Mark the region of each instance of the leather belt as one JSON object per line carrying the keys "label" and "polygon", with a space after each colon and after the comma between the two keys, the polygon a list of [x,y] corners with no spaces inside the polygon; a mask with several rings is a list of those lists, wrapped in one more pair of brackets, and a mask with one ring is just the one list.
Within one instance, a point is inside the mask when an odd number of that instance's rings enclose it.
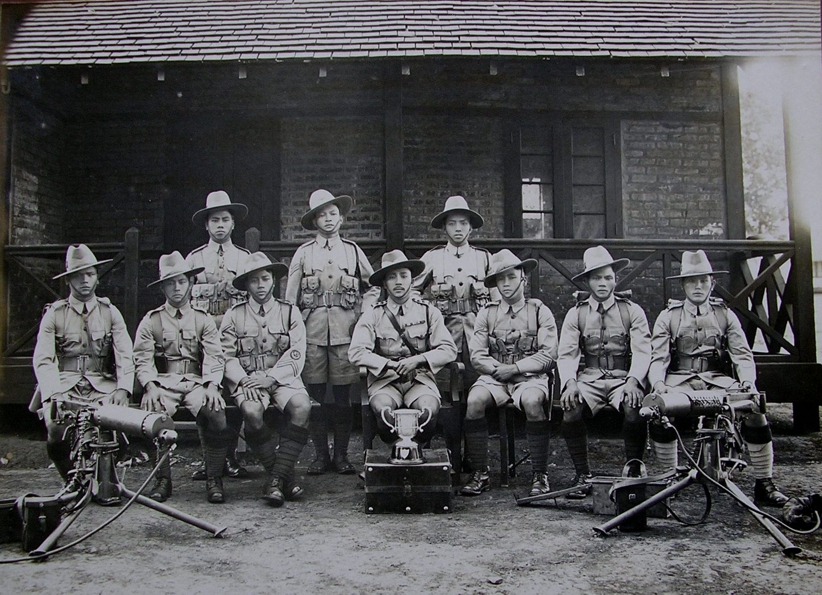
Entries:
{"label": "leather belt", "polygon": [[165,373],[182,375],[189,374],[201,375],[201,366],[199,362],[186,359],[180,360],[166,360],[166,368]]}
{"label": "leather belt", "polygon": [[58,358],[58,366],[60,371],[65,372],[78,372],[84,375],[88,373],[101,373],[99,365],[98,358],[88,355],[79,355],[81,356],[62,357]]}
{"label": "leather belt", "polygon": [[243,355],[239,355],[238,359],[243,368],[246,372],[263,371],[270,369],[277,363],[279,356],[273,353],[267,353],[265,354],[253,355],[249,354]]}
{"label": "leather belt", "polygon": [[628,371],[629,364],[627,356],[621,355],[605,354],[599,355],[585,353],[585,367],[611,371],[614,370],[619,370]]}
{"label": "leather belt", "polygon": [[677,368],[674,372],[683,372],[702,373],[712,371],[721,371],[721,362],[716,356],[688,356],[680,355],[677,359]]}

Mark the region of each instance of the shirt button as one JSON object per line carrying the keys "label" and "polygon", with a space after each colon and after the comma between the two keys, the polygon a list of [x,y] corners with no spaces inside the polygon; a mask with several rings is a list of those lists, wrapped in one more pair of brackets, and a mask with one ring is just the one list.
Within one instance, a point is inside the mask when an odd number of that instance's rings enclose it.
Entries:
{"label": "shirt button", "polygon": [[264,328],[266,327],[266,323],[264,322],[260,325]]}
{"label": "shirt button", "polygon": [[266,341],[268,340],[264,338],[262,341],[264,343],[268,342]]}
{"label": "shirt button", "polygon": [[463,269],[462,268],[458,268],[457,270],[458,272],[462,272]]}
{"label": "shirt button", "polygon": [[459,286],[463,286],[464,284],[463,282],[459,282]]}
{"label": "shirt button", "polygon": [[334,278],[333,277],[333,275],[329,274],[328,277],[330,279]]}

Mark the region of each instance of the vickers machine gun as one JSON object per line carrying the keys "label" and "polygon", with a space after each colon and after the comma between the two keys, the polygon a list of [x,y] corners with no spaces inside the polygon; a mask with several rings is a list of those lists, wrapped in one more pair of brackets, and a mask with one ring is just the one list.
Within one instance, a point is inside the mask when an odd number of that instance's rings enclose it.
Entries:
{"label": "vickers machine gun", "polygon": [[[25,496],[17,499],[15,504],[22,527],[10,533],[19,533],[24,551],[29,551],[29,558],[22,558],[12,561],[40,560],[73,546],[94,534],[118,518],[135,502],[209,532],[215,537],[221,537],[226,528],[213,525],[146,497],[141,494],[155,475],[160,465],[175,447],[177,437],[172,420],[166,415],[116,405],[90,406],[86,403],[61,400],[51,403],[57,418],[63,420],[67,426],[65,437],[72,445],[71,458],[73,465],[64,487],[56,495],[47,497]],[[127,489],[120,481],[115,471],[114,456],[120,449],[124,435],[139,437],[169,446],[150,474],[136,492]],[[127,503],[110,519],[74,542],[55,549],[58,540],[92,501],[105,505],[119,505],[123,497],[128,498]]]}

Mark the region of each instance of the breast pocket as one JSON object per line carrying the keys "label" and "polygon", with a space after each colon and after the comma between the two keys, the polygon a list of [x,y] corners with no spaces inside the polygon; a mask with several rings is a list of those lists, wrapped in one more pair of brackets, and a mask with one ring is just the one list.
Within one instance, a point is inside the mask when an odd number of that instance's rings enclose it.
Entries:
{"label": "breast pocket", "polygon": [[420,352],[424,352],[428,350],[428,328],[426,322],[423,321],[419,323],[409,325],[406,329],[406,334],[413,346]]}
{"label": "breast pocket", "polygon": [[185,355],[196,356],[199,352],[198,342],[196,332],[191,329],[181,329],[181,344],[186,352]]}
{"label": "breast pocket", "polygon": [[178,340],[178,333],[173,331],[163,331],[163,349],[166,355],[179,355],[180,351]]}

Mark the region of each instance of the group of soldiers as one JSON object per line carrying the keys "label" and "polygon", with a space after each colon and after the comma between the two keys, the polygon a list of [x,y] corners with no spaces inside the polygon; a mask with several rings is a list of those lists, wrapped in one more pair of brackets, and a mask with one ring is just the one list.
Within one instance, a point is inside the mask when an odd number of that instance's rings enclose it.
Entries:
{"label": "group of soldiers", "polygon": [[[299,247],[288,266],[232,244],[234,223],[248,214],[223,191],[212,192],[192,221],[208,231],[209,242],[184,257],[177,251],[160,257],[158,278],[149,285],[160,287],[166,302],[144,316],[132,344],[120,311],[107,299],[96,295],[99,261],[86,245],[69,246],[64,274],[71,295],[45,308],[33,360],[38,383],[35,404],[46,422],[48,455],[65,479],[73,468],[64,425],[52,402],[128,404],[135,377],[143,392],[141,408],[173,415],[183,405],[198,421],[205,465],[196,475],[205,479],[208,502],[225,502],[222,477],[246,472],[234,458],[239,431],[266,472],[262,497],[275,507],[304,493],[295,476],[295,464],[311,436],[316,453],[307,474],[357,473],[347,456],[352,425],[351,386],[360,381],[359,367],[366,369],[368,397],[381,439],[394,443],[393,412],[400,407],[420,410],[420,431],[415,440],[427,445],[434,430],[450,363],[462,361],[468,394],[463,430],[470,478],[459,492],[470,497],[490,489],[487,412],[510,404],[524,413],[532,473],[530,496],[550,493],[548,474],[549,427],[553,374],[559,375],[562,432],[576,473],[570,498],[584,498],[590,475],[586,419],[609,406],[621,412],[628,474],[638,474],[649,436],[663,467],[678,465],[674,430],[642,419],[638,413],[645,393],[715,389],[756,390],[753,356],[735,314],[711,296],[716,274],[704,251],[684,252],[679,276],[686,299],[670,303],[657,319],[652,334],[642,308],[616,289],[618,274],[630,261],[613,258],[602,245],[585,250],[582,271],[572,279],[584,285],[559,332],[552,311],[538,299],[525,297],[529,274],[539,265],[535,259],[522,260],[505,248],[494,254],[469,244],[469,236],[485,222],[461,195],[449,197],[430,225],[443,231],[448,242],[411,261],[399,249],[384,254],[376,272],[357,244],[339,235],[353,199],[317,189],[300,223],[317,235]],[[780,507],[787,499],[772,481],[773,449],[768,421],[763,414],[748,414],[741,425],[755,476],[755,501]],[[161,502],[172,495],[171,471],[166,457],[148,496]],[[285,416],[277,433],[264,413],[273,406]],[[233,400],[242,415],[237,421],[226,417],[226,399]],[[286,276],[285,300],[274,296],[275,282]],[[722,367],[729,358],[733,373]]]}

